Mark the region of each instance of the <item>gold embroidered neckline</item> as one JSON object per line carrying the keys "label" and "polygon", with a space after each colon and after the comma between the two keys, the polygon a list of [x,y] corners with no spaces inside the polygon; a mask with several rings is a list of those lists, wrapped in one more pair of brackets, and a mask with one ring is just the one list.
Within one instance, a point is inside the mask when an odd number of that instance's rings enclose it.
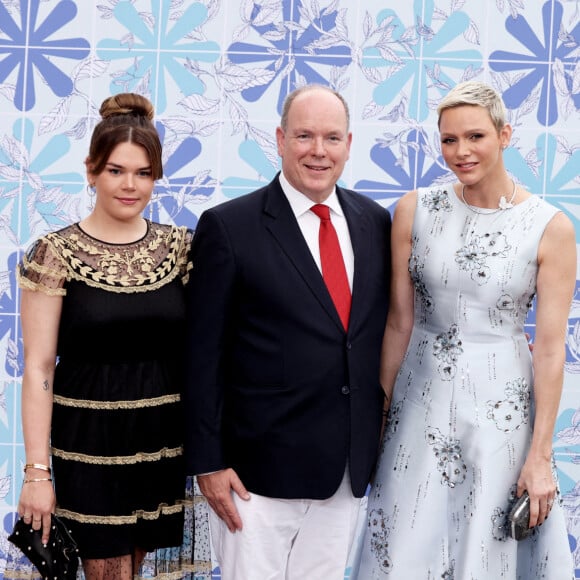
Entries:
{"label": "gold embroidered neckline", "polygon": [[147,238],[151,230],[152,225],[149,219],[145,219],[146,226],[146,230],[144,234],[139,238],[133,241],[129,242],[109,242],[93,236],[89,233],[81,226],[80,221],[72,225],[81,232],[85,236],[94,242],[104,245],[109,246],[118,247],[129,246],[133,245],[138,244]]}
{"label": "gold embroidered neckline", "polygon": [[168,282],[176,276],[181,265],[180,260],[184,244],[185,228],[180,228],[148,223],[148,230],[145,236],[136,242],[125,244],[112,244],[95,239],[76,224],[58,232],[48,234],[47,238],[63,261],[67,266],[70,278],[84,282],[91,286],[107,289],[132,292],[150,290]]}

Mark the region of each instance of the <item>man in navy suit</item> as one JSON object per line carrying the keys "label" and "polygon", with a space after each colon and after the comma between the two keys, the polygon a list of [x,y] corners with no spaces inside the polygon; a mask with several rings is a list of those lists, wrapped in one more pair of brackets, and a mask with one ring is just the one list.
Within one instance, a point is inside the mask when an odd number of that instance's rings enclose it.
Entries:
{"label": "man in navy suit", "polygon": [[[211,507],[212,539],[224,580],[342,580],[361,502],[375,463],[382,420],[383,393],[379,381],[379,361],[388,303],[390,214],[371,199],[336,185],[349,158],[351,139],[348,108],[342,96],[326,87],[310,85],[288,95],[276,137],[283,168],[270,184],[259,190],[205,211],[199,221],[192,248],[193,267],[189,287],[188,385],[184,394],[186,414],[186,456],[189,473],[197,474],[200,487]],[[322,259],[319,243],[320,218],[311,209],[316,203],[328,206],[346,270],[350,307],[342,321],[322,274]]]}

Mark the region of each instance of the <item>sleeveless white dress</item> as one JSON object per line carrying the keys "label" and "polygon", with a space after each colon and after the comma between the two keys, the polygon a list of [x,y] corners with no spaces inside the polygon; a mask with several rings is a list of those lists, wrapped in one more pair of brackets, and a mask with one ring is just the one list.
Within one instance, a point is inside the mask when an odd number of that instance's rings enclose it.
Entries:
{"label": "sleeveless white dress", "polygon": [[523,326],[536,290],[538,245],[546,226],[558,210],[535,195],[510,209],[490,210],[468,207],[449,189],[419,189],[409,268],[415,288],[415,322],[409,346],[397,379],[368,508],[368,524],[363,544],[358,580],[388,579],[393,580],[571,580],[573,572],[563,510],[559,496],[546,522],[528,539],[518,542],[507,536],[506,516],[516,491],[516,483],[530,445],[534,408],[532,360]]}

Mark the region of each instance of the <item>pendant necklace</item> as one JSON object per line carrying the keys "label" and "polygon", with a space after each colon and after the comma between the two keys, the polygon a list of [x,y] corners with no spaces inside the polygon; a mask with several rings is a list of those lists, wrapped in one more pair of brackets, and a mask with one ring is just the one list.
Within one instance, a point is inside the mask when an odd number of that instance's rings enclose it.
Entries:
{"label": "pendant necklace", "polygon": [[509,201],[502,195],[499,200],[498,207],[490,211],[490,208],[481,208],[471,205],[466,201],[464,192],[465,190],[465,185],[462,186],[461,195],[461,200],[469,209],[475,213],[480,214],[484,214],[488,215],[496,213],[496,212],[513,208],[514,206],[513,202],[516,196],[517,190],[516,182],[512,180],[513,186],[513,191]]}

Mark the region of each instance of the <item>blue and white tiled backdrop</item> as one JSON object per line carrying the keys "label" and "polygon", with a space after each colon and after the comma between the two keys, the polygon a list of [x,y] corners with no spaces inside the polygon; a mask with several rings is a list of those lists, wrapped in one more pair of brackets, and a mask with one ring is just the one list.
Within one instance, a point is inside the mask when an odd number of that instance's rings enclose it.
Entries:
{"label": "blue and white tiled backdrop", "polygon": [[[0,373],[0,516],[7,528],[17,504],[23,458],[19,398],[23,360],[14,267],[22,253],[37,236],[84,217],[89,209],[83,162],[101,101],[113,92],[134,91],[148,95],[156,106],[158,128],[163,138],[165,175],[158,183],[148,214],[153,219],[195,227],[202,210],[266,184],[279,168],[274,136],[284,96],[295,87],[312,81],[334,86],[346,96],[352,111],[353,151],[341,181],[391,209],[403,192],[436,180],[444,182],[451,179],[439,153],[435,109],[438,101],[456,82],[473,78],[491,83],[503,94],[514,130],[512,145],[506,152],[507,166],[517,180],[567,213],[580,233],[580,7],[579,0],[367,0],[363,2],[333,0],[0,0]],[[565,389],[553,440],[568,517],[571,547],[580,576],[580,290],[570,313]],[[0,533],[0,564],[6,546],[5,531]],[[528,327],[533,336],[533,312]]]}

